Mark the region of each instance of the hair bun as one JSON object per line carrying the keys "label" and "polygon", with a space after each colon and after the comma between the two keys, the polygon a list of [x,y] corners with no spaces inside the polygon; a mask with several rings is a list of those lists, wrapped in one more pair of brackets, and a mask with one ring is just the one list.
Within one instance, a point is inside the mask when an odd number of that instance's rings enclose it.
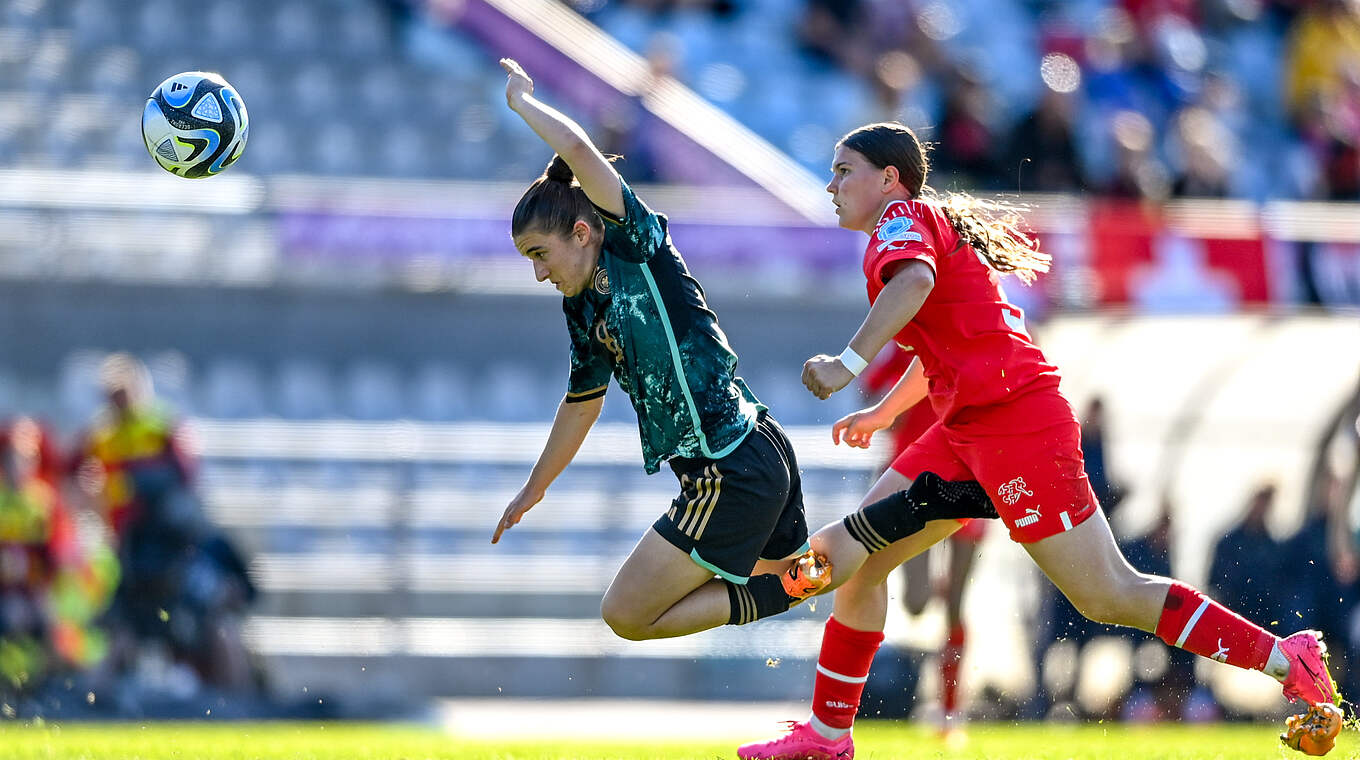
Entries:
{"label": "hair bun", "polygon": [[555,155],[545,170],[544,175],[548,180],[567,184],[571,184],[574,179],[574,172],[566,161],[559,155]]}

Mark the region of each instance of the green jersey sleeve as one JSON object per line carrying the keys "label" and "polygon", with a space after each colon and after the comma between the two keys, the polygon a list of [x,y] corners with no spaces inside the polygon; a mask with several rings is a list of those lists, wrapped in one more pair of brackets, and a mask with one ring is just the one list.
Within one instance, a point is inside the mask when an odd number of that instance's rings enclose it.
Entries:
{"label": "green jersey sleeve", "polygon": [[564,299],[563,306],[570,337],[570,373],[565,401],[571,404],[601,397],[605,394],[612,372],[608,358],[599,343],[592,338],[586,315],[578,308],[573,308],[573,299]]}
{"label": "green jersey sleeve", "polygon": [[665,248],[667,239],[666,217],[653,211],[638,198],[626,181],[620,178],[621,187],[625,211],[622,218],[614,217],[611,213],[596,207],[604,223],[605,242],[616,256],[631,263],[643,263],[648,261],[658,252]]}

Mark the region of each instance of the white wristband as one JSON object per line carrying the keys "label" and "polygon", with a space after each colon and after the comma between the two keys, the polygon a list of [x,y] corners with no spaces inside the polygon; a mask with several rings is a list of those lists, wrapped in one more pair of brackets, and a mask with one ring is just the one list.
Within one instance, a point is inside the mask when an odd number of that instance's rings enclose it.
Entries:
{"label": "white wristband", "polygon": [[845,367],[856,377],[868,366],[868,362],[856,352],[851,347],[847,346],[838,358]]}

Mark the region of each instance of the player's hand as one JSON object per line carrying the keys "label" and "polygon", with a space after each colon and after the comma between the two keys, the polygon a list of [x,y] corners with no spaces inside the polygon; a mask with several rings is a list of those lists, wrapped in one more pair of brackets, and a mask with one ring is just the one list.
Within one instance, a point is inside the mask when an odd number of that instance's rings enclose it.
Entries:
{"label": "player's hand", "polygon": [[816,355],[805,362],[801,382],[818,398],[824,400],[828,398],[835,392],[847,386],[855,377],[841,362],[839,358],[826,355]]}
{"label": "player's hand", "polygon": [[527,74],[518,62],[510,58],[502,58],[499,62],[502,68],[507,72],[506,97],[508,105],[513,109],[518,99],[533,93],[534,89],[533,81]]}
{"label": "player's hand", "polygon": [[517,493],[506,509],[493,535],[491,542],[493,544],[497,543],[504,531],[519,523],[523,516],[544,497],[544,491],[531,491],[527,486]]}
{"label": "player's hand", "polygon": [[869,448],[874,433],[891,425],[891,420],[885,421],[880,419],[874,409],[866,409],[849,414],[834,423],[832,427],[832,435],[833,443],[839,445],[843,439],[846,444],[852,447],[863,448]]}

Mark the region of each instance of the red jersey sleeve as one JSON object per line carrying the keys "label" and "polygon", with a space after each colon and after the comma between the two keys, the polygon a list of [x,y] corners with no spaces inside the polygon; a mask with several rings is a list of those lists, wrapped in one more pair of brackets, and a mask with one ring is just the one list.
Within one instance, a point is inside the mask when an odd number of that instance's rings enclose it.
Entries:
{"label": "red jersey sleeve", "polygon": [[880,287],[885,284],[884,274],[890,272],[902,262],[909,260],[919,260],[927,263],[938,276],[936,257],[938,244],[931,220],[926,217],[916,203],[898,200],[891,203],[885,210],[876,227],[869,243],[865,274],[870,282]]}

